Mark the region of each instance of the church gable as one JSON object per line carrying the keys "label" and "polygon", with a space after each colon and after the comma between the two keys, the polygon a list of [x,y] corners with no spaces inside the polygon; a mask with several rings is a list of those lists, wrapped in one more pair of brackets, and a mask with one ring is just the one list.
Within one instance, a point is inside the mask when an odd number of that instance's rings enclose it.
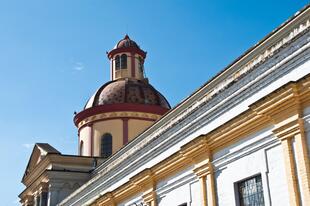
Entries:
{"label": "church gable", "polygon": [[60,152],[50,145],[45,143],[36,143],[31,154],[29,161],[24,174],[23,179],[28,175],[39,162],[48,154],[61,154]]}

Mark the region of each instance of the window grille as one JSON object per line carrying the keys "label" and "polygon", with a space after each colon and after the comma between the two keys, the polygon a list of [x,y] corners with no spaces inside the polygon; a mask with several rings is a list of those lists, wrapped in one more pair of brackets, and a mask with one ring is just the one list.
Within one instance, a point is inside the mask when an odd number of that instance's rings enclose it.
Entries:
{"label": "window grille", "polygon": [[239,196],[239,202],[240,206],[264,206],[263,188],[262,183],[261,175],[256,175],[258,176],[255,176],[240,182],[237,184]]}

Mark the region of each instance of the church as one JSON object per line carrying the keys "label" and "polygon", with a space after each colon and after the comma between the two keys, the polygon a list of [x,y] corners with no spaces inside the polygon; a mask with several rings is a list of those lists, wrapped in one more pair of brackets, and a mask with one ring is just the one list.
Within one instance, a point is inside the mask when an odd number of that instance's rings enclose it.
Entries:
{"label": "church", "polygon": [[81,111],[75,114],[74,120],[78,133],[78,155],[63,154],[48,143],[37,143],[34,147],[22,179],[25,189],[19,195],[22,206],[196,206],[305,206],[310,204],[310,163],[309,159],[310,143],[310,4],[273,31],[172,109],[166,98],[152,86],[144,71],[144,64],[147,54],[136,42],[127,35],[107,54],[110,64],[111,81],[104,84],[90,97]]}

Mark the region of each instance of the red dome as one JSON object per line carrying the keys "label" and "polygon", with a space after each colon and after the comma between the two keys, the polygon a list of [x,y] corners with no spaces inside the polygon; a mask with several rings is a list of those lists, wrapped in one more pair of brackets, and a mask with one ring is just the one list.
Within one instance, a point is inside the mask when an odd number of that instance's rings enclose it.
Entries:
{"label": "red dome", "polygon": [[171,109],[170,105],[163,95],[147,82],[139,80],[125,78],[127,79],[120,79],[113,81],[107,83],[100,87],[96,93],[90,98],[86,105],[84,109],[102,105],[113,104],[131,103],[132,104],[154,105],[162,107],[166,109]]}
{"label": "red dome", "polygon": [[114,48],[114,49],[119,48],[135,47],[140,49],[140,48],[135,41],[131,40],[127,34],[126,35],[124,38],[125,39],[120,40]]}
{"label": "red dome", "polygon": [[142,50],[136,42],[130,39],[130,38],[126,33],[126,35],[123,39],[119,41],[111,51],[106,54],[108,54],[108,58],[111,59],[113,55],[118,54],[116,53],[127,52],[131,52],[136,53],[140,55],[144,58],[146,57],[146,52]]}

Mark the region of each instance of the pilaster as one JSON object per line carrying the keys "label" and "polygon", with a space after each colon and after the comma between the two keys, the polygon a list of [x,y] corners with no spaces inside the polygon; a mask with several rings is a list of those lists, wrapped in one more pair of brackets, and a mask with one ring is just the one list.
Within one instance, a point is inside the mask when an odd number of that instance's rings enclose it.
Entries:
{"label": "pilaster", "polygon": [[308,155],[307,141],[305,133],[304,124],[304,120],[300,118],[299,117],[298,122],[299,130],[300,132],[294,136],[296,147],[295,153],[296,155],[296,160],[298,163],[298,168],[297,168],[300,179],[299,183],[301,188],[302,196],[303,203],[310,203],[310,163]]}
{"label": "pilaster", "polygon": [[[288,190],[290,197],[290,206],[298,206],[302,204],[301,201],[305,203],[310,202],[310,173],[308,153],[307,145],[302,117],[303,111],[303,105],[301,101],[303,95],[299,91],[299,85],[296,83],[291,83],[272,95],[269,96],[251,107],[258,115],[263,115],[268,117],[274,126],[273,132],[275,135],[281,142],[285,164],[287,182],[288,186]],[[292,142],[294,141],[295,143],[294,152]]]}
{"label": "pilaster", "polygon": [[98,206],[115,206],[117,205],[115,201],[115,199],[112,193],[110,192],[107,193],[103,196],[105,197],[100,198],[100,202],[99,200],[96,204]]}
{"label": "pilaster", "polygon": [[150,206],[157,206],[157,195],[155,189],[156,191],[156,181],[152,172],[151,169],[146,169],[130,180],[132,183],[133,184],[139,188],[141,192],[143,192],[142,198],[144,203]]}
{"label": "pilaster", "polygon": [[199,178],[201,194],[202,206],[216,206],[216,198],[214,178],[214,172],[212,162],[212,154],[206,140],[206,136],[199,136],[197,140],[190,144],[184,146],[181,150],[182,155],[190,159],[194,163],[195,167],[193,171]]}
{"label": "pilaster", "polygon": [[34,196],[30,195],[27,195],[22,203],[23,206],[34,206]]}
{"label": "pilaster", "polygon": [[40,201],[39,205],[42,206],[47,206],[48,196],[48,184],[46,183],[41,183],[39,189]]}

